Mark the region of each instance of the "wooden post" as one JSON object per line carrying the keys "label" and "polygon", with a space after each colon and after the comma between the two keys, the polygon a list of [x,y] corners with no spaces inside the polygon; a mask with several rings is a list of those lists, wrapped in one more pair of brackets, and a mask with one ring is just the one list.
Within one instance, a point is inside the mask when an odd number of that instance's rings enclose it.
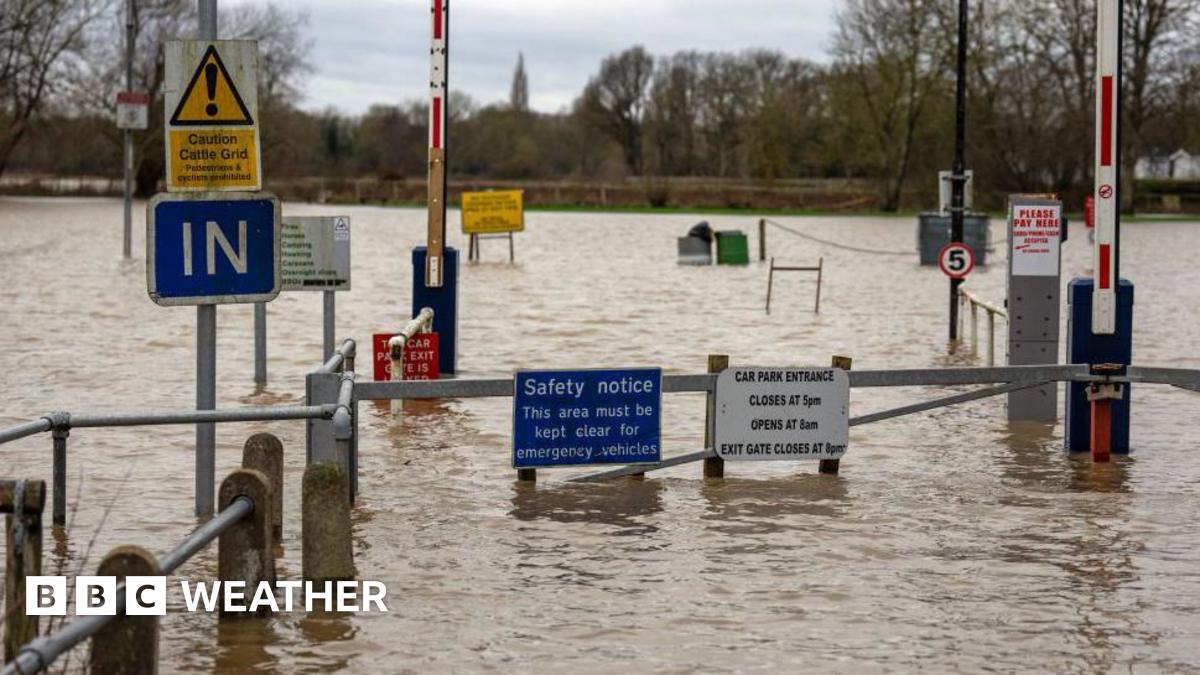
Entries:
{"label": "wooden post", "polygon": [[59,526],[65,525],[66,519],[67,447],[67,439],[69,435],[69,428],[63,427],[55,427],[52,432],[53,453],[52,464],[53,492],[52,523]]}
{"label": "wooden post", "polygon": [[[713,447],[715,440],[715,429],[716,407],[715,391],[711,391],[706,394],[706,405],[705,448]],[[724,460],[719,457],[710,457],[703,460],[703,477],[708,478],[724,478]],[[708,373],[715,374],[722,372],[729,367],[729,355],[708,355]]]}
{"label": "wooden post", "polygon": [[4,658],[6,663],[15,658],[20,648],[38,636],[38,617],[28,615],[25,610],[25,593],[26,577],[41,575],[42,551],[42,537],[41,520],[46,498],[45,481],[0,481],[0,512],[6,513],[6,554],[4,636]]}
{"label": "wooden post", "polygon": [[517,480],[521,482],[536,482],[536,475],[537,477],[536,469],[530,468],[525,469],[517,469]]}
{"label": "wooden post", "polygon": [[[840,459],[826,459],[819,462],[819,473],[833,475],[838,475],[840,466]],[[851,370],[852,364],[852,358],[847,356],[833,356],[831,366],[834,368],[839,368],[847,371]]]}
{"label": "wooden post", "polygon": [[355,579],[349,497],[345,487],[346,477],[341,467],[334,463],[316,463],[308,466],[304,474],[302,486],[302,575],[305,580],[318,582],[351,580]]}
{"label": "wooden post", "polygon": [[770,303],[773,283],[774,263],[774,259],[773,256],[770,260],[770,265],[768,281],[768,287],[766,301],[766,314],[769,315],[770,309]]}
{"label": "wooden post", "polygon": [[272,493],[272,530],[274,543],[278,543],[282,535],[283,483],[283,457],[284,449],[281,441],[275,436],[269,433],[257,433],[248,438],[243,447],[242,468],[257,470],[267,476]]}
{"label": "wooden post", "polygon": [[510,231],[508,234],[510,254],[510,264],[515,263],[515,254],[514,237],[514,233]]}
{"label": "wooden post", "polygon": [[766,226],[767,222],[765,218],[759,220],[759,261],[766,261]]}
{"label": "wooden post", "polygon": [[[91,639],[90,672],[94,675],[136,675],[157,673],[159,624],[159,616],[132,616],[121,614],[103,626]],[[141,547],[127,545],[114,548],[100,563],[97,575],[117,577],[118,584],[128,576],[159,576],[161,572],[153,555]]]}
{"label": "wooden post", "polygon": [[[222,511],[240,496],[248,497],[254,504],[253,512],[227,529],[220,535],[218,543],[218,579],[223,582],[232,581],[244,581],[245,605],[249,604],[260,582],[274,583],[276,579],[272,530],[273,519],[270,480],[262,472],[251,469],[239,469],[228,475],[220,486],[218,506]],[[255,614],[248,612],[225,613],[222,609],[222,617],[249,617]],[[225,585],[222,584],[221,607],[225,606],[224,597]],[[270,614],[269,608],[260,608],[257,614]]]}

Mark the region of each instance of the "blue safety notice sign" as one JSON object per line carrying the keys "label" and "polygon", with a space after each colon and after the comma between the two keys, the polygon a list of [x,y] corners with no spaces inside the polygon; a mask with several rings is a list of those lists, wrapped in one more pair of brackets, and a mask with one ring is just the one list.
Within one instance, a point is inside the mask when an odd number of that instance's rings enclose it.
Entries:
{"label": "blue safety notice sign", "polygon": [[222,193],[218,199],[207,195],[161,194],[149,201],[147,217],[147,281],[150,298],[160,305],[196,305],[270,301],[277,296],[281,288],[280,205],[274,196],[264,193]]}
{"label": "blue safety notice sign", "polygon": [[528,468],[579,465],[653,463],[661,460],[661,369],[618,369],[612,370],[539,371],[518,371],[515,376],[513,451],[513,468]]}

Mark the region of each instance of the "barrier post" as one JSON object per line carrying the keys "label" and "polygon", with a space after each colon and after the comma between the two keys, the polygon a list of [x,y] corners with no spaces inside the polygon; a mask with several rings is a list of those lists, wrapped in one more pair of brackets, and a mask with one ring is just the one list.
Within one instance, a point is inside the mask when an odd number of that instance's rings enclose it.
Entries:
{"label": "barrier post", "polygon": [[267,476],[271,488],[272,500],[272,530],[274,542],[278,543],[282,536],[283,484],[283,457],[284,449],[281,440],[269,433],[257,433],[247,439],[243,448],[242,468],[256,470]]}
{"label": "barrier post", "polygon": [[758,223],[759,227],[759,260],[761,262],[766,260],[766,226],[767,222],[765,218],[761,218]]}
{"label": "barrier post", "polygon": [[273,551],[271,493],[270,481],[262,472],[251,469],[239,469],[229,474],[221,484],[219,491],[219,503],[222,511],[240,497],[249,498],[255,507],[248,516],[232,525],[218,537],[218,578],[221,582],[221,617],[248,617],[257,614],[270,614],[269,608],[260,608],[255,612],[224,612],[227,582],[243,582],[247,605],[261,582],[275,583],[276,577]]}
{"label": "barrier post", "polygon": [[345,489],[346,477],[340,466],[331,462],[309,464],[304,473],[302,487],[302,577],[309,581],[330,581],[351,580],[355,577],[349,495]]}
{"label": "barrier post", "polygon": [[[706,411],[704,445],[706,449],[712,447],[715,441],[716,398],[715,391],[706,392]],[[708,457],[703,460],[703,478],[724,478],[724,460],[719,457]],[[711,374],[717,374],[729,368],[729,355],[709,355],[707,372]]]}
{"label": "barrier post", "polygon": [[[92,675],[133,675],[157,673],[159,625],[159,617],[153,615],[131,616],[123,612],[114,619],[108,622],[92,637],[89,668]],[[141,547],[123,544],[110,551],[100,563],[97,575],[116,577],[119,584],[128,576],[159,576],[161,572],[153,555]]]}
{"label": "barrier post", "polygon": [[[839,473],[840,465],[840,459],[825,459],[820,461],[818,469],[820,474],[836,475]],[[848,371],[852,369],[852,358],[847,356],[833,356],[831,360],[831,367],[838,368]]]}
{"label": "barrier post", "polygon": [[45,504],[46,490],[44,481],[8,481],[0,481],[0,512],[6,513],[5,542],[6,559],[5,588],[4,657],[6,663],[13,660],[21,647],[39,635],[38,617],[29,615],[24,611],[26,577],[41,575],[42,549],[41,519]]}
{"label": "barrier post", "polygon": [[[52,430],[53,446],[52,473],[53,489],[52,524],[60,526],[65,525],[67,471],[66,467],[67,459],[67,440],[70,428],[56,419]],[[65,412],[57,415],[66,416]]]}

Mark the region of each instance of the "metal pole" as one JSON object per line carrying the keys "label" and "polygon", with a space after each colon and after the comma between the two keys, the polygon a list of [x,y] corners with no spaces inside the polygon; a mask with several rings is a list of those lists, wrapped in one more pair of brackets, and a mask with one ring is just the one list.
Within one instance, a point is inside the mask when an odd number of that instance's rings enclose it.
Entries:
{"label": "metal pole", "polygon": [[[211,410],[216,408],[216,327],[217,321],[215,305],[198,305],[197,310],[197,352],[196,367],[197,387],[196,394],[197,410]],[[214,511],[215,485],[215,423],[201,423],[196,425],[195,481],[195,515],[199,517],[211,516]],[[212,40],[217,39],[217,0],[198,0],[198,35],[199,39]]]}
{"label": "metal pole", "polygon": [[[132,238],[133,149],[133,138],[131,129],[124,129],[123,134],[124,156],[124,185],[123,189],[124,201],[123,257],[128,260],[131,256]],[[135,34],[135,0],[126,0],[125,87],[126,91],[133,91],[133,61]]]}
{"label": "metal pole", "polygon": [[[197,309],[197,371],[196,410],[213,410],[216,406],[216,305],[199,305]],[[201,423],[196,426],[195,483],[195,516],[211,516],[214,510],[215,478],[215,423]]]}
{"label": "metal pole", "polygon": [[332,353],[335,348],[335,292],[331,291],[323,291],[324,309],[323,316],[324,320],[323,333],[323,352],[326,358]]}
{"label": "metal pole", "polygon": [[[956,69],[955,116],[955,146],[952,173],[951,224],[951,242],[963,242],[965,170],[965,140],[967,28],[967,0],[959,0]],[[958,279],[951,279],[949,301],[949,338],[953,341],[958,339],[958,308],[957,299],[958,289],[962,282]]]}
{"label": "metal pole", "polygon": [[267,383],[267,318],[266,303],[259,302],[254,304],[254,334],[255,384],[264,387]]}
{"label": "metal pole", "polygon": [[988,328],[989,332],[988,355],[988,367],[995,366],[995,313],[991,311],[988,311]]}

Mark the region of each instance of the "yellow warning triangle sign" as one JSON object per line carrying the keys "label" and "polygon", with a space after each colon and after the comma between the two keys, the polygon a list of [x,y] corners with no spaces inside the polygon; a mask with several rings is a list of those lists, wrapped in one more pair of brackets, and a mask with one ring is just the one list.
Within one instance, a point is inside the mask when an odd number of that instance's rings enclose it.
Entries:
{"label": "yellow warning triangle sign", "polygon": [[215,47],[210,45],[201,59],[199,65],[182,95],[170,121],[171,126],[180,126],[253,125],[254,121],[245,105]]}

